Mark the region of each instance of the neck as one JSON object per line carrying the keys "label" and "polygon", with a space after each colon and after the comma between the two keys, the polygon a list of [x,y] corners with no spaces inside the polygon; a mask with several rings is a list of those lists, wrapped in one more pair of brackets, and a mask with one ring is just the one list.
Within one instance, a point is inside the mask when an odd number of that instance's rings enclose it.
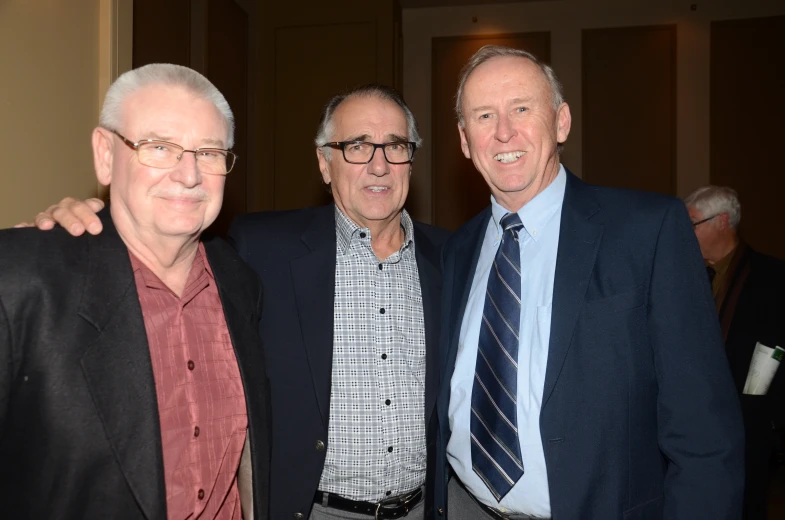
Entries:
{"label": "neck", "polygon": [[399,212],[389,219],[382,221],[371,221],[368,226],[371,233],[371,245],[374,252],[380,260],[384,260],[392,254],[400,249],[405,238],[405,233],[401,224],[401,213]]}
{"label": "neck", "polygon": [[712,266],[719,262],[733,251],[737,247],[739,242],[738,237],[735,233],[731,233],[721,238],[721,239],[717,244],[715,251],[707,261]]}
{"label": "neck", "polygon": [[156,275],[178,297],[182,295],[193,262],[199,247],[199,235],[169,237],[159,236],[134,227],[131,223],[121,218],[115,218],[115,211],[111,212],[119,235],[129,251]]}
{"label": "neck", "polygon": [[549,162],[543,175],[538,176],[527,186],[523,190],[514,192],[502,192],[494,193],[494,197],[499,204],[510,212],[517,212],[539,194],[543,191],[554,181],[560,170],[560,164],[557,156]]}

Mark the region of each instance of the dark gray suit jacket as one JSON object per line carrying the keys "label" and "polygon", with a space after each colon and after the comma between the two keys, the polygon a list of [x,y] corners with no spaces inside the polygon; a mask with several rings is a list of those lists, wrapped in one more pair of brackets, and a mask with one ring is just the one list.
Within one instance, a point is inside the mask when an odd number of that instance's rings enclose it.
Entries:
{"label": "dark gray suit jacket", "polygon": [[[105,231],[98,236],[72,237],[60,229],[47,233],[32,229],[0,230],[0,483],[0,508],[5,518],[166,520],[164,477],[156,392],[145,328],[127,250],[104,209],[101,215]],[[216,239],[205,241],[206,254],[216,280],[243,381],[247,405],[254,480],[255,519],[267,518],[269,459],[269,419],[268,386],[257,329],[261,292],[257,279],[226,243]]]}

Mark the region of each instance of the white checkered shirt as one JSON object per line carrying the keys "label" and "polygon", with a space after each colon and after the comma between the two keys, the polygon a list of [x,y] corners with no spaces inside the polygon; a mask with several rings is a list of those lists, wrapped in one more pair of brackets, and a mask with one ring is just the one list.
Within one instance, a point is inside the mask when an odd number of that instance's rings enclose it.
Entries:
{"label": "white checkered shirt", "polygon": [[336,208],[336,235],[337,239],[335,289],[333,356],[327,452],[319,490],[340,495],[351,500],[375,502],[414,490],[424,483],[426,462],[426,431],[424,414],[425,361],[426,357],[424,321],[421,289],[415,255],[412,222],[406,210],[401,214],[405,237],[401,249],[380,262],[372,250],[370,230],[359,227]]}

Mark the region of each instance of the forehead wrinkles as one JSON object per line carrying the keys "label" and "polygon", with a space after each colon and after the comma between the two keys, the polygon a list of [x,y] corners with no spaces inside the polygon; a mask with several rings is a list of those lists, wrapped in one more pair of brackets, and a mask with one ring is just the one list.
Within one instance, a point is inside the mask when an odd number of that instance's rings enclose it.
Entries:
{"label": "forehead wrinkles", "polygon": [[402,110],[393,102],[373,97],[349,98],[337,108],[333,116],[334,124],[334,138],[341,139],[365,135],[382,137],[394,135],[407,136],[408,132],[406,117]]}
{"label": "forehead wrinkles", "polygon": [[[470,111],[477,106],[506,104],[510,104],[516,101],[524,100],[529,104],[549,103],[552,95],[550,85],[544,73],[536,64],[525,58],[504,56],[493,58],[477,67],[469,76],[464,87],[463,97],[464,111]],[[471,97],[471,106],[467,106],[467,102]]]}

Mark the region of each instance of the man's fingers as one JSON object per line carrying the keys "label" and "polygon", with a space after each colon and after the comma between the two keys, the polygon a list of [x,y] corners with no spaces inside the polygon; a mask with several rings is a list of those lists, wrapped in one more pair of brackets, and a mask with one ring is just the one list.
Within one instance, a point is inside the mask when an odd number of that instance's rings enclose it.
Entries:
{"label": "man's fingers", "polygon": [[100,233],[102,229],[102,225],[100,220],[96,213],[104,207],[104,203],[100,199],[92,198],[84,201],[74,200],[69,206],[73,215],[84,228],[90,233],[94,235]]}
{"label": "man's fingers", "polygon": [[12,226],[15,228],[21,228],[34,227],[35,225],[34,223],[28,222],[22,222]]}

